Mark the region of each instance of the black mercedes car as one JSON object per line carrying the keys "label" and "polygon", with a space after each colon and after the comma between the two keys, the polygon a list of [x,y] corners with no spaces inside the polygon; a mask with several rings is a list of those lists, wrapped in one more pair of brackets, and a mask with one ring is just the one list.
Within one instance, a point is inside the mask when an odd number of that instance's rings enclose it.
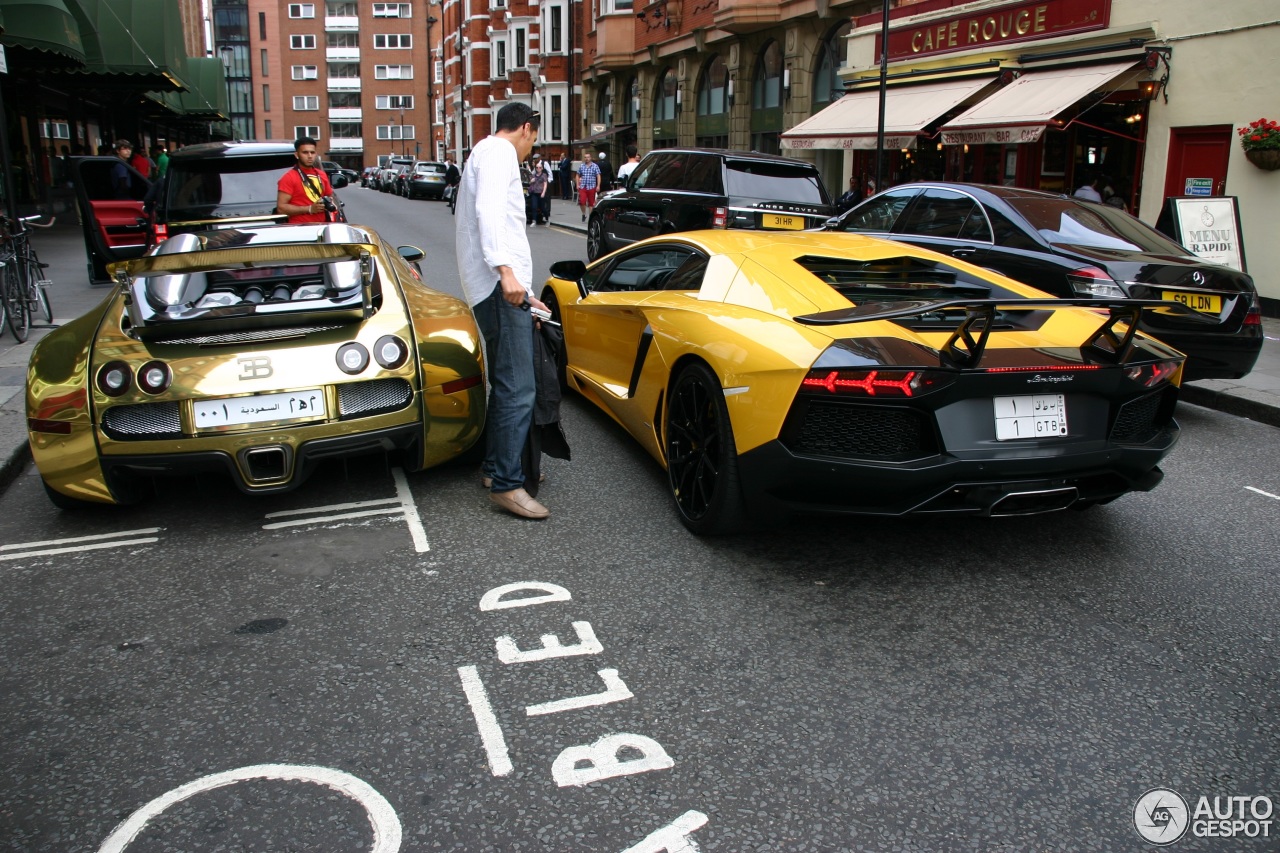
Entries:
{"label": "black mercedes car", "polygon": [[1251,372],[1263,342],[1260,304],[1250,275],[1206,261],[1121,209],[1061,195],[1011,187],[955,183],[930,182],[899,185],[874,196],[824,225],[825,230],[865,233],[908,243],[976,264],[1060,297],[1135,298],[1177,302],[1195,309],[1201,316],[1153,312],[1144,314],[1141,330],[1188,354],[1184,379],[1239,378]]}

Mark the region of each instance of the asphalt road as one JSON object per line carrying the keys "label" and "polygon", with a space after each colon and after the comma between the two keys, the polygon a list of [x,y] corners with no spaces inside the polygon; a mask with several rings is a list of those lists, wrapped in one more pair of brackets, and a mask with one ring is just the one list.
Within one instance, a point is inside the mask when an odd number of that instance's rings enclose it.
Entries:
{"label": "asphalt road", "polygon": [[[564,411],[574,461],[548,460],[548,522],[523,522],[495,511],[470,467],[455,465],[408,477],[376,460],[328,467],[295,493],[249,500],[216,478],[174,482],[144,506],[71,515],[53,509],[30,470],[0,497],[0,850],[21,851],[648,851],[1114,851],[1147,849],[1134,824],[1135,804],[1150,788],[1171,788],[1194,810],[1200,797],[1246,797],[1244,811],[1280,800],[1280,576],[1280,448],[1274,428],[1189,406],[1182,411],[1183,437],[1157,490],[1083,513],[993,520],[808,520],[727,540],[690,537],[674,518],[661,470],[604,416],[575,396]],[[443,204],[345,189],[351,219],[427,251],[427,281],[457,293],[451,221]],[[535,228],[535,269],[586,253],[581,235]],[[1269,838],[1182,838],[1172,850],[1274,850],[1280,829],[1269,815]]]}

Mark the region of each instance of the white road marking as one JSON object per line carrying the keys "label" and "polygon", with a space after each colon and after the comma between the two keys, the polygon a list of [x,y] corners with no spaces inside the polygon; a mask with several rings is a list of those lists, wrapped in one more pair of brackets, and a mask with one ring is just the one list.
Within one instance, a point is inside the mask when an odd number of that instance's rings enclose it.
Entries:
{"label": "white road marking", "polygon": [[686,812],[669,825],[651,834],[638,844],[622,852],[625,853],[687,853],[698,853],[699,847],[689,835],[706,825],[708,821],[707,815],[694,809]]}
{"label": "white road marking", "polygon": [[283,518],[291,516],[306,516],[286,521],[277,521],[262,525],[263,530],[273,530],[383,515],[387,516],[402,515],[409,529],[416,552],[421,553],[430,551],[430,546],[415,503],[402,468],[393,468],[397,497],[344,503],[269,513],[266,518]]}
{"label": "white road marking", "polygon": [[[565,748],[553,762],[552,777],[559,787],[579,787],[605,779],[669,769],[674,766],[674,762],[658,742],[645,736],[629,733],[620,733],[605,736],[590,744]],[[639,758],[618,758],[622,750],[641,753]],[[577,766],[586,761],[586,767]]]}
{"label": "white road marking", "polygon": [[497,776],[509,775],[513,769],[505,739],[475,665],[457,668],[463,688],[477,725],[483,746],[487,755],[492,775]]}
{"label": "white road marking", "polygon": [[419,554],[430,550],[428,540],[404,473],[401,468],[393,468],[393,475],[396,485],[397,495],[404,509],[404,516],[414,542],[415,549]]}
{"label": "white road marking", "polygon": [[498,637],[494,642],[498,658],[504,664],[529,662],[582,655],[593,655],[603,653],[603,647],[596,636],[590,623],[585,621],[576,621],[570,624],[577,634],[580,643],[566,647],[555,634],[544,634],[541,638],[542,648],[523,651],[517,645],[515,639],[508,635]]}
{"label": "white road marking", "polygon": [[[545,582],[532,581],[507,584],[487,591],[481,599],[479,607],[482,612],[487,611],[522,607],[545,603],[571,600],[571,593],[565,587]],[[545,593],[542,595],[525,597],[517,599],[503,600],[504,596],[515,591],[529,591]]]}
{"label": "white road marking", "polygon": [[309,782],[327,787],[355,801],[365,809],[373,834],[371,853],[396,853],[401,846],[402,828],[396,812],[384,797],[365,781],[341,771],[317,766],[274,765],[256,765],[207,776],[176,788],[144,805],[118,826],[99,848],[99,853],[122,853],[151,820],[172,806],[198,794],[244,781],[259,779]]}
{"label": "white road marking", "polygon": [[568,698],[525,707],[528,717],[558,713],[609,704],[633,698],[634,695],[620,678],[616,669],[603,669],[598,671],[598,675],[606,686],[606,690],[600,693]]}
{"label": "white road marking", "polygon": [[[146,528],[134,530],[87,536],[0,545],[0,552],[13,551],[14,553],[0,553],[0,561],[6,561],[114,548],[120,548],[158,542],[158,537],[151,537],[123,539],[117,537],[130,537],[159,532],[163,528]],[[43,546],[65,546],[49,548]]]}
{"label": "white road marking", "polygon": [[1245,488],[1256,493],[1273,499],[1280,500],[1280,495],[1273,494],[1251,486],[1246,486]]}

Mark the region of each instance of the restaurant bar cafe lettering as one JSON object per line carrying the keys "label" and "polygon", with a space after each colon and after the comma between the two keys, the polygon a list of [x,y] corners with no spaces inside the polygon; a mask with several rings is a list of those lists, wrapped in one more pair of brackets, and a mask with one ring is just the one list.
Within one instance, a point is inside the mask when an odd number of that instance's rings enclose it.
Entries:
{"label": "restaurant bar cafe lettering", "polygon": [[[895,30],[889,34],[889,58],[895,60],[1009,42],[1024,41],[1105,28],[1109,21],[1109,0],[1046,0],[1046,2],[1013,4],[979,13],[948,19],[936,19],[923,26]],[[877,36],[877,54],[879,50],[879,40]]]}

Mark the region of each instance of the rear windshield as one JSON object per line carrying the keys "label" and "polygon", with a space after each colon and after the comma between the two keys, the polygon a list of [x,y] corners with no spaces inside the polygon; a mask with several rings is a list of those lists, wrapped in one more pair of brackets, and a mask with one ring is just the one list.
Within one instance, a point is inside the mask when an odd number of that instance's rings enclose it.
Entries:
{"label": "rear windshield", "polygon": [[1052,245],[1074,246],[1184,256],[1189,255],[1186,249],[1122,210],[1105,205],[1061,199],[1009,199],[1008,203],[1017,210],[1040,235]]}
{"label": "rear windshield", "polygon": [[416,171],[420,173],[434,173],[443,174],[446,170],[442,164],[431,163],[427,164],[418,164]]}
{"label": "rear windshield", "polygon": [[829,202],[817,172],[810,167],[794,166],[783,163],[743,160],[726,162],[726,196],[823,205]]}
{"label": "rear windshield", "polygon": [[166,203],[168,219],[202,218],[214,215],[247,215],[270,214],[276,206],[277,183],[287,169],[293,165],[294,158],[291,152],[277,159],[261,157],[245,158],[220,158],[171,164],[167,174],[168,186]]}

